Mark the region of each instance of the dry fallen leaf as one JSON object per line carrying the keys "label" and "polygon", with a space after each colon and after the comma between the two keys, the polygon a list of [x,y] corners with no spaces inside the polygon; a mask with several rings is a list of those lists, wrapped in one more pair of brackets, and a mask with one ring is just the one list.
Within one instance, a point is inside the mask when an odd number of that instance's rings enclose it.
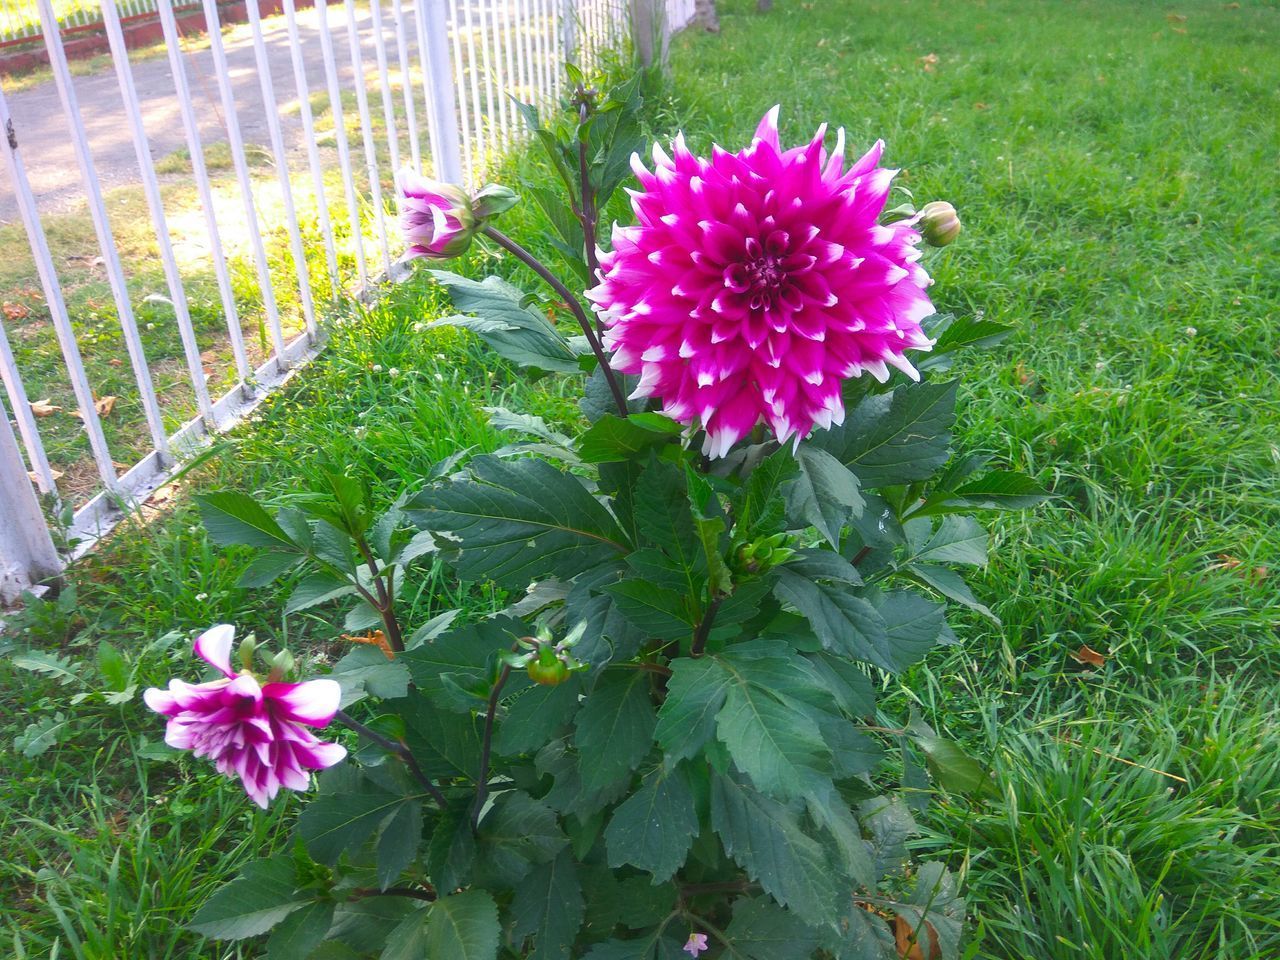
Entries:
{"label": "dry fallen leaf", "polygon": [[95,399],[95,408],[98,414],[104,416],[111,414],[117,401],[117,397],[113,395],[109,395]]}
{"label": "dry fallen leaf", "polygon": [[[56,469],[50,468],[50,475],[55,483],[65,475],[65,473]],[[33,484],[38,484],[40,479],[34,471],[29,471],[28,475]]]}
{"label": "dry fallen leaf", "polygon": [[930,53],[916,59],[921,65],[926,72],[934,72],[935,67],[939,62],[938,56],[934,53]]}
{"label": "dry fallen leaf", "polygon": [[122,366],[123,362],[120,358],[113,358],[108,361],[109,365],[114,367],[118,367]]}
{"label": "dry fallen leaf", "polygon": [[64,408],[51,404],[47,398],[46,399],[32,402],[30,404],[31,412],[37,417],[48,417]]}
{"label": "dry fallen leaf", "polygon": [[1185,23],[1187,20],[1187,16],[1175,13],[1168,13],[1165,19],[1171,23]]}
{"label": "dry fallen leaf", "polygon": [[974,109],[976,110],[983,111],[989,109],[989,105],[987,103],[979,101],[974,103]]}
{"label": "dry fallen leaf", "polygon": [[893,923],[895,942],[899,957],[903,960],[941,960],[942,954],[936,930],[928,920],[923,920],[922,929],[926,933],[929,944],[929,952],[927,957],[915,936],[916,928],[912,922],[900,915],[895,915]]}
{"label": "dry fallen leaf", "polygon": [[382,651],[389,660],[393,660],[395,655],[382,630],[375,630],[368,634],[359,636],[343,634],[342,638],[350,642],[374,645]]}
{"label": "dry fallen leaf", "polygon": [[1242,561],[1230,555],[1224,553],[1218,555],[1218,562],[1212,564],[1207,568],[1210,570],[1233,570],[1241,566]]}
{"label": "dry fallen leaf", "polygon": [[1241,4],[1238,2],[1232,2],[1225,5],[1223,9],[1230,10],[1237,10],[1241,9]]}
{"label": "dry fallen leaf", "polygon": [[19,302],[3,301],[3,311],[7,319],[14,321],[24,319],[31,315],[31,309],[25,304]]}
{"label": "dry fallen leaf", "polygon": [[1100,668],[1106,665],[1106,656],[1094,650],[1087,645],[1082,645],[1079,649],[1071,654],[1072,658],[1078,662],[1090,666]]}

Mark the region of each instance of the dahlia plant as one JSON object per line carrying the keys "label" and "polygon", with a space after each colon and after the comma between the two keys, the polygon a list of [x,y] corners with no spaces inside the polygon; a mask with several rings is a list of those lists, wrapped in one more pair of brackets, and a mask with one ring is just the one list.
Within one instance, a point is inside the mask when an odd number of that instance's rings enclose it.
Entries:
{"label": "dahlia plant", "polygon": [[[920,234],[945,243],[960,229],[952,207],[889,206],[894,171],[881,165],[882,144],[847,163],[842,132],[785,148],[772,109],[748,145],[699,156],[680,137],[647,168],[635,156],[639,96],[634,82],[601,97],[578,78],[569,109],[548,128],[531,108],[524,113],[566,191],[531,189],[573,278],[567,283],[493,223],[515,197],[494,187],[474,195],[402,175],[402,211],[409,254],[436,260],[482,242],[508,252],[553,290],[551,314],[506,280],[433,272],[459,311],[438,323],[472,329],[516,367],[580,379],[582,422],[559,430],[532,416],[495,409],[494,426],[517,435],[496,453],[454,457],[380,514],[361,485],[334,469],[318,491],[273,514],[240,493],[204,497],[205,522],[216,541],[263,547],[243,581],[253,587],[299,569],[288,613],[347,597],[353,604],[337,632],[359,641],[324,677],[291,684],[289,657],[276,654],[259,680],[251,642],[231,669],[231,627],[214,627],[196,645],[221,678],[147,693],[147,704],[169,718],[169,743],[212,760],[262,804],[282,788],[307,791],[294,848],[252,863],[197,912],[194,929],[224,939],[268,934],[267,957],[598,960],[958,957],[965,906],[945,865],[911,863],[907,844],[931,793],[978,802],[990,785],[981,767],[917,716],[887,716],[875,694],[940,644],[960,642],[946,620],[948,603],[993,618],[956,569],[985,564],[987,537],[974,513],[1032,505],[1042,494],[1028,479],[949,452],[957,384],[940,377],[955,349],[999,338],[1002,326],[936,314]],[[505,609],[465,622],[450,610],[413,629],[401,624],[396,598],[430,564],[444,565],[464,584],[492,583],[508,597]],[[600,239],[599,212],[631,169],[633,222]],[[560,311],[578,332],[561,333]]]}

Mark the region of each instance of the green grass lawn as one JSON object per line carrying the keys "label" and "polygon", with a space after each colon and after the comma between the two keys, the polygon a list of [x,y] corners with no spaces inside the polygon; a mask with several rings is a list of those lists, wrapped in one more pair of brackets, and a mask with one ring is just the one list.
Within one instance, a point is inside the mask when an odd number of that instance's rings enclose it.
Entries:
{"label": "green grass lawn", "polygon": [[[915,706],[995,771],[999,797],[979,803],[943,799],[924,816],[920,848],[963,871],[971,912],[971,956],[1044,960],[1280,957],[1280,304],[1277,85],[1280,80],[1280,11],[1274,3],[1160,5],[1132,0],[880,0],[777,4],[764,16],[745,0],[721,1],[721,35],[685,34],[672,45],[673,103],[650,112],[656,126],[682,121],[693,146],[741,145],[767,107],[781,101],[784,138],[807,138],[821,120],[845,126],[856,148],[884,136],[887,159],[920,201],[942,196],[958,205],[966,226],[961,240],[934,261],[939,307],[1016,324],[1017,334],[992,351],[963,360],[960,446],[1034,474],[1058,496],[1049,507],[1001,523],[981,593],[1003,624],[954,617],[961,643],[886,686],[891,719]],[[0,658],[8,785],[0,805],[0,948],[20,957],[254,957],[254,948],[204,944],[178,926],[262,842],[285,842],[296,802],[260,814],[201,764],[171,760],[155,747],[163,728],[126,690],[193,669],[185,654],[190,631],[223,619],[322,657],[340,650],[327,607],[284,617],[281,591],[236,588],[246,557],[211,547],[186,496],[173,497],[74,570],[75,598],[28,609],[10,642],[62,656],[36,675]],[[323,459],[351,466],[387,502],[453,449],[500,445],[480,407],[500,404],[573,425],[572,384],[513,379],[466,336],[415,330],[443,306],[420,277],[368,312],[350,311],[313,369],[185,477],[186,487],[240,486],[279,502],[297,494]],[[454,606],[483,612],[497,601],[486,588],[461,586],[424,562],[407,600],[412,620]],[[477,251],[466,270],[511,272],[511,263]],[[535,233],[531,212],[506,224],[520,238]],[[1078,662],[1083,646],[1105,658],[1101,667]]]}

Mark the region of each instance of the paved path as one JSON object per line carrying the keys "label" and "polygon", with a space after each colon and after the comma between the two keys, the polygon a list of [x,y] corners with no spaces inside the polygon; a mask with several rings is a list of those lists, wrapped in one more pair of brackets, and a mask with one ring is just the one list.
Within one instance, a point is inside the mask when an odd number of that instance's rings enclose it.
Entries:
{"label": "paved path", "polygon": [[[84,193],[66,119],[53,81],[8,96],[19,148],[42,213],[60,212],[77,207]],[[99,181],[105,189],[139,182],[138,167],[125,110],[113,69],[98,74],[73,78]],[[167,55],[134,62],[133,73],[153,156],[157,160],[186,145]],[[247,25],[236,28],[227,38],[227,52],[240,125],[246,144],[270,145],[252,46]],[[264,35],[288,149],[301,149],[301,125],[295,110],[297,96],[285,23],[281,16],[264,20]],[[210,51],[205,49],[186,54],[188,80],[205,145],[227,140]],[[298,24],[311,94],[326,90],[316,10],[308,9],[298,12]],[[342,89],[354,89],[343,6],[336,3],[328,12]],[[18,215],[9,178],[0,173],[0,223],[15,221]],[[358,24],[365,39],[362,49],[366,74],[376,73],[370,18],[367,11],[359,15]],[[396,70],[395,44],[390,15],[385,13],[389,61]],[[381,112],[381,101],[376,82],[370,75],[370,110]],[[416,56],[412,20],[407,20],[411,58]],[[419,105],[419,136],[426,137],[422,111]],[[397,99],[397,110],[402,125],[403,102]]]}

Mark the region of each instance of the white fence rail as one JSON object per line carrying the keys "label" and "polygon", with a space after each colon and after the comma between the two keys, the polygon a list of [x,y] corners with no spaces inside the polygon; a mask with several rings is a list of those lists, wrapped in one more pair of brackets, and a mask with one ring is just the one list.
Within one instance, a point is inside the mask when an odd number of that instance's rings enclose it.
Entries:
{"label": "white fence rail", "polygon": [[[63,489],[47,448],[49,404],[35,403],[24,382],[21,309],[0,319],[0,372],[7,404],[0,404],[0,601],[60,569],[148,497],[207,436],[232,426],[321,347],[320,313],[331,300],[364,291],[372,277],[394,271],[390,186],[393,170],[406,163],[442,179],[477,185],[490,165],[525,135],[509,95],[547,108],[561,94],[561,63],[569,59],[589,69],[628,40],[633,0],[321,0],[305,11],[284,0],[282,16],[264,19],[251,1],[248,26],[223,37],[216,0],[202,0],[209,49],[195,49],[179,33],[172,0],[99,0],[94,10],[110,43],[120,124],[102,123],[101,78],[72,78],[53,0],[33,0],[65,126],[74,164],[41,147],[31,155],[22,145],[58,118],[13,109],[34,92],[0,93],[0,144],[8,179],[0,185],[0,211],[21,221],[28,249],[1,250],[6,261],[29,256],[39,285],[40,326],[52,327],[76,423],[69,442],[64,421],[59,457],[76,448],[81,461],[75,490]],[[32,185],[45,164],[78,173],[70,191],[86,206],[96,240],[95,277],[106,280],[111,308],[67,286],[67,258],[51,250],[47,193]],[[156,62],[130,62],[120,22],[125,5],[152,4],[165,33],[168,73],[157,95]],[[140,185],[154,243],[141,259],[121,260],[120,218],[102,184]],[[123,348],[105,362],[132,373],[133,438],[125,444],[98,387],[103,337]],[[157,173],[157,140],[184,143],[189,171]],[[218,322],[197,328],[188,305],[193,284],[203,283]],[[153,327],[181,342],[162,372],[149,351]],[[668,30],[687,23],[692,0],[663,0]],[[133,161],[123,173],[113,139],[132,143]],[[86,364],[87,330],[101,331],[109,321],[119,334],[94,334],[93,363]],[[226,156],[215,172],[210,145],[227,143]],[[175,214],[173,190],[191,195]],[[69,530],[45,519],[71,516]],[[252,167],[265,154],[267,176]],[[157,319],[139,326],[140,310]],[[82,84],[93,102],[77,99]],[[147,83],[134,81],[145,65]]]}

